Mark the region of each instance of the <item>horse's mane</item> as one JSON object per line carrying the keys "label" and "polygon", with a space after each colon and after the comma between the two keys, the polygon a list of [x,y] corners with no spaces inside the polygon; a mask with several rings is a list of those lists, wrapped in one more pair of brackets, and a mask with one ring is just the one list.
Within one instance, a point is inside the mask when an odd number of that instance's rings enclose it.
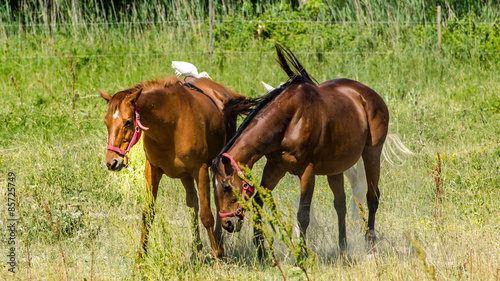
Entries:
{"label": "horse's mane", "polygon": [[168,76],[166,77],[153,79],[145,81],[142,81],[133,86],[128,89],[121,91],[123,92],[132,93],[137,91],[141,89],[146,90],[158,88],[167,88],[172,86],[181,81],[180,80],[179,78],[175,76]]}
{"label": "horse's mane", "polygon": [[[290,79],[285,83],[271,91],[266,96],[262,97],[260,101],[248,115],[239,127],[232,139],[230,140],[214,160],[211,167],[213,172],[220,174],[220,171],[218,167],[222,154],[228,151],[234,144],[237,139],[261,110],[293,84],[314,83],[315,79],[310,76],[303,67],[292,52],[287,48],[279,44],[275,45],[278,57],[278,62],[281,68],[289,75]],[[289,65],[290,62],[295,70],[294,72]]]}
{"label": "horse's mane", "polygon": [[115,111],[119,106],[123,99],[128,95],[136,92],[141,89],[146,90],[158,88],[167,88],[172,86],[180,82],[179,78],[175,76],[168,76],[166,77],[159,78],[143,81],[142,81],[127,89],[121,91],[115,94],[109,102],[109,106],[110,110]]}

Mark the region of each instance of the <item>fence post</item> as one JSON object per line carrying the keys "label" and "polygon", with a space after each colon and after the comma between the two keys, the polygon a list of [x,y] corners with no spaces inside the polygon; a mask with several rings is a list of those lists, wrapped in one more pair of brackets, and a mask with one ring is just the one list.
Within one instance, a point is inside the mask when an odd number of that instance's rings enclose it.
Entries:
{"label": "fence post", "polygon": [[210,62],[212,58],[213,48],[213,20],[214,16],[213,5],[213,0],[209,0],[209,52]]}
{"label": "fence post", "polygon": [[437,6],[437,24],[438,48],[439,52],[441,52],[441,7],[439,6]]}

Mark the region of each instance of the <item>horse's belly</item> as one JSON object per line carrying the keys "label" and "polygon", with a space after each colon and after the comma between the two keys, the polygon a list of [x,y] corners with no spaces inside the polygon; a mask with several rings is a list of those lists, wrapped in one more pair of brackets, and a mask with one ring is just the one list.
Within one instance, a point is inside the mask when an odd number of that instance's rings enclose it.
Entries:
{"label": "horse's belly", "polygon": [[347,170],[355,164],[361,156],[362,150],[359,150],[345,155],[335,156],[330,156],[326,153],[321,157],[320,161],[317,162],[315,166],[315,174],[322,175],[334,175],[342,173]]}
{"label": "horse's belly", "polygon": [[152,166],[157,167],[161,169],[165,175],[171,178],[181,178],[187,175],[192,175],[195,171],[197,167],[194,167],[194,162],[199,167],[202,163],[209,162],[207,156],[206,162],[191,154],[187,154],[179,155],[173,151],[149,151],[145,154],[148,160]]}

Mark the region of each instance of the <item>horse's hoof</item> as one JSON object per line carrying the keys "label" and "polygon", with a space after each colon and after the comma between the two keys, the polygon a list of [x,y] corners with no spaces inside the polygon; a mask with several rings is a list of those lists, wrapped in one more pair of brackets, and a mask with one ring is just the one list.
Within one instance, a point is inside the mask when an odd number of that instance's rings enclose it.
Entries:
{"label": "horse's hoof", "polygon": [[200,241],[200,243],[196,245],[196,248],[197,252],[202,252],[203,248],[203,245],[201,243]]}
{"label": "horse's hoof", "polygon": [[224,255],[224,251],[220,245],[219,248],[214,251],[213,249],[212,251],[212,255],[215,261],[216,260],[221,260]]}
{"label": "horse's hoof", "polygon": [[368,231],[365,236],[365,240],[368,242],[370,242],[374,244],[375,243],[377,238],[374,230],[372,229]]}
{"label": "horse's hoof", "polygon": [[353,266],[354,262],[355,262],[353,258],[346,253],[341,253],[340,258],[341,261],[344,266]]}
{"label": "horse's hoof", "polygon": [[263,249],[259,248],[257,254],[259,261],[262,264],[264,264],[268,259],[267,251]]}
{"label": "horse's hoof", "polygon": [[306,260],[309,256],[309,252],[307,248],[303,247],[301,247],[301,258],[306,258]]}

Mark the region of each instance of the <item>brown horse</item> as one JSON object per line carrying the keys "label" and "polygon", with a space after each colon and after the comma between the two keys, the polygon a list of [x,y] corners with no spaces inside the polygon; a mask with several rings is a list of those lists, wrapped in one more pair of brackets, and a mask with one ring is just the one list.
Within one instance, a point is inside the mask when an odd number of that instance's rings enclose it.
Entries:
{"label": "brown horse", "polygon": [[[236,131],[236,119],[239,114],[246,113],[255,102],[208,79],[187,79],[187,83],[183,83],[176,76],[142,82],[126,90],[121,91],[112,96],[100,90],[100,94],[108,103],[108,111],[105,117],[108,133],[108,142],[105,162],[109,170],[118,171],[128,164],[128,152],[144,133],[143,146],[146,155],[145,174],[147,182],[148,203],[143,213],[141,243],[138,253],[141,259],[146,252],[149,228],[154,218],[154,205],[157,195],[159,182],[163,174],[172,178],[179,178],[186,190],[186,199],[188,207],[193,208],[192,216],[196,246],[198,251],[202,248],[198,226],[198,215],[201,206],[200,218],[208,233],[213,255],[221,258],[223,251],[220,244],[221,230],[220,221],[216,224],[214,233],[214,219],[210,207],[210,181],[208,169],[212,161]],[[199,202],[194,182],[198,184]]]}
{"label": "brown horse", "polygon": [[[366,178],[368,183],[367,198],[369,213],[367,237],[375,239],[374,224],[380,196],[378,185],[380,173],[380,164],[382,148],[388,132],[389,112],[383,100],[375,91],[356,81],[345,79],[330,80],[316,86],[290,50],[276,45],[280,65],[290,78],[288,82],[266,95],[247,117],[233,137],[214,161],[212,166],[216,183],[216,192],[219,204],[223,227],[230,232],[239,231],[243,217],[243,211],[236,198],[235,192],[247,198],[253,193],[253,187],[246,182],[239,165],[251,167],[263,156],[268,160],[263,171],[261,186],[272,191],[286,172],[300,176],[300,199],[297,217],[302,238],[305,242],[306,230],[309,224],[309,215],[315,182],[315,175],[326,175],[331,189],[334,195],[334,205],[338,218],[340,252],[344,254],[347,246],[345,221],[346,209],[343,172],[350,168],[362,157],[365,165]],[[254,240],[260,258],[264,258],[263,235],[257,226],[254,230]],[[254,197],[256,203],[262,206],[262,200],[257,192]],[[291,71],[290,62],[296,71]]]}

